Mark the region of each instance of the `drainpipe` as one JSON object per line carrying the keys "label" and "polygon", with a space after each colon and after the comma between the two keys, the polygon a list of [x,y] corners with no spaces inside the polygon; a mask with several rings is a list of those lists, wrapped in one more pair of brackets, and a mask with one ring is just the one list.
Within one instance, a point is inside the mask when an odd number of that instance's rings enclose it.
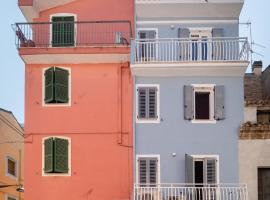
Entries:
{"label": "drainpipe", "polygon": [[[19,162],[18,177],[18,181],[19,185],[23,185],[21,183],[22,179],[21,174],[22,166],[21,168],[22,164],[22,151],[23,150],[19,149]],[[21,200],[21,192],[19,192],[19,200]]]}

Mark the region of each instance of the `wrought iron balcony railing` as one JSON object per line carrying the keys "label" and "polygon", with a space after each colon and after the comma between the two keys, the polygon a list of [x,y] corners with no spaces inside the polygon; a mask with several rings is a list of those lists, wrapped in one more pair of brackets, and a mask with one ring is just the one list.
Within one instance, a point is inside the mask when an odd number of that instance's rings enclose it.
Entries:
{"label": "wrought iron balcony railing", "polygon": [[21,23],[17,23],[13,26],[16,34],[16,45],[18,48],[25,47],[81,47],[107,45],[129,45],[132,34],[132,29],[130,21],[93,21],[63,22],[47,22]]}
{"label": "wrought iron balcony railing", "polygon": [[134,189],[134,200],[248,200],[248,194],[246,185],[234,184],[177,184],[165,184],[147,185],[135,184]]}
{"label": "wrought iron balcony railing", "polygon": [[175,38],[165,39],[136,39],[132,41],[132,47],[133,57],[132,63],[142,63],[175,62],[195,62],[214,61],[212,62],[221,61],[248,61],[249,57],[249,46],[247,38],[218,38],[196,39],[191,38],[181,39]]}

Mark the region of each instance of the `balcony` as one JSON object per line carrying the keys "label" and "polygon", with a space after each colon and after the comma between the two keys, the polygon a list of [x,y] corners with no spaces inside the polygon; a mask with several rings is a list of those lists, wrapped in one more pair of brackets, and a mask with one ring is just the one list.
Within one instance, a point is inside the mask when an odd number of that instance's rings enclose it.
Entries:
{"label": "balcony", "polygon": [[[244,73],[249,62],[249,44],[247,38],[224,38],[212,38],[192,39],[188,38],[184,39],[173,38],[167,39],[136,39],[132,41],[132,51],[131,64],[132,72],[136,75],[152,75],[159,69],[161,74],[168,73],[163,70],[169,69],[174,70],[172,74],[174,74],[175,70],[182,74],[184,74],[191,70],[201,70],[203,67],[204,71],[199,72],[204,72],[208,75],[217,75],[216,69],[219,69],[218,73],[226,75],[233,75],[241,73],[242,74]],[[195,75],[191,71],[189,75]]]}
{"label": "balcony", "polygon": [[232,184],[205,185],[183,184],[160,184],[153,186],[141,185],[135,184],[134,189],[134,200],[248,200],[248,193],[246,185]]}
{"label": "balcony", "polygon": [[[16,39],[15,43],[19,51],[20,55],[25,57],[27,56],[41,54],[55,54],[77,54],[111,54],[113,55],[118,54],[125,55],[124,61],[129,60],[130,47],[130,40],[132,36],[132,29],[130,21],[80,21],[76,22],[72,21],[61,21],[59,22],[17,23],[13,27],[16,35]],[[107,57],[103,57],[105,61]],[[69,60],[67,59],[63,61]]]}

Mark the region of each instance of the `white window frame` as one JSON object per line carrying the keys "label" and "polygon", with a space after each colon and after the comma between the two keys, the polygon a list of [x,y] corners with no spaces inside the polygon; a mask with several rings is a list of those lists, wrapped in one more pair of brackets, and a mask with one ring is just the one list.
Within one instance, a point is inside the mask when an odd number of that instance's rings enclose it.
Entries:
{"label": "white window frame", "polygon": [[[62,136],[58,136],[54,135],[55,136],[50,136],[42,138],[42,146],[41,144],[42,150],[42,166],[41,170],[42,172],[42,176],[71,176],[71,169],[72,171],[71,166],[72,168],[71,163],[71,138]],[[55,138],[64,139],[68,140],[68,173],[45,173],[44,171],[45,165],[44,161],[45,157],[45,140],[51,138]]]}
{"label": "white window frame", "polygon": [[[208,159],[216,159],[217,163],[216,164],[216,184],[219,184],[220,182],[220,178],[219,161],[219,155],[189,155],[193,158],[193,162],[198,161],[203,161],[204,167],[204,180],[206,180],[205,177],[206,179],[205,175],[206,177],[205,169],[206,171],[205,164],[206,166],[205,160]],[[193,164],[193,174],[195,174],[195,167],[194,169],[195,164]],[[193,177],[193,182],[195,182],[194,178],[196,177],[194,175]]]}
{"label": "white window frame", "polygon": [[[194,119],[190,121],[193,123],[216,123],[216,121],[214,117],[215,103],[215,93],[214,95],[215,84],[192,84],[193,88],[193,101]],[[209,119],[204,119],[206,120],[200,119],[196,119],[196,98],[195,93],[197,92],[208,92],[210,93],[209,98],[209,115]]]}
{"label": "white window frame", "polygon": [[18,200],[18,197],[12,196],[14,195],[5,194],[5,200],[8,200],[8,198],[12,198],[16,200]]}
{"label": "white window frame", "polygon": [[158,154],[137,154],[136,157],[136,184],[140,184],[139,181],[139,167],[138,162],[139,164],[138,160],[141,158],[156,158],[157,160],[157,184],[160,184],[160,155]]}
{"label": "white window frame", "polygon": [[[159,84],[136,84],[136,102],[135,100],[136,104],[136,123],[160,123],[160,89]],[[138,117],[137,117],[139,113],[138,111],[139,107],[138,102],[138,89],[141,88],[150,88],[148,87],[153,87],[157,88],[157,100],[156,98],[157,104],[157,119],[138,119]]]}
{"label": "white window frame", "polygon": [[[17,180],[18,178],[18,161],[11,156],[7,155],[5,160],[6,160],[5,170],[6,172],[6,176],[7,176],[13,179]],[[10,160],[14,162],[15,162],[15,177],[14,175],[9,173],[8,170],[8,160]]]}
{"label": "white window frame", "polygon": [[50,21],[52,24],[52,18],[55,17],[74,17],[74,41],[74,46],[53,47],[52,44],[52,25],[50,25],[50,39],[49,43],[51,48],[71,48],[76,47],[77,41],[77,23],[76,24],[75,22],[77,22],[77,18],[77,14],[71,13],[56,13],[51,15],[50,16]]}
{"label": "white window frame", "polygon": [[[194,39],[197,39],[202,40],[203,37],[206,37],[207,39],[207,41],[208,43],[210,39],[211,41],[212,35],[212,29],[214,29],[210,27],[204,28],[206,27],[199,28],[195,28],[191,27],[193,28],[189,28],[190,32],[190,39],[192,39],[193,38],[192,35],[196,35],[200,36],[196,38],[194,36]],[[207,59],[205,60],[202,59],[202,51],[201,53],[202,45],[201,43],[198,47],[197,54],[198,57],[197,58],[198,61],[205,61],[212,60],[212,45],[207,45]],[[192,55],[192,46],[190,49],[190,55]],[[192,60],[192,56],[190,59]]]}
{"label": "white window frame", "polygon": [[[71,105],[71,76],[72,76],[71,72],[71,68],[67,67],[57,66],[49,66],[51,67],[46,67],[42,69],[42,100],[41,98],[42,106],[45,107],[70,107]],[[67,70],[69,72],[68,81],[68,99],[68,103],[45,103],[45,72],[48,69],[52,67],[55,67]]]}

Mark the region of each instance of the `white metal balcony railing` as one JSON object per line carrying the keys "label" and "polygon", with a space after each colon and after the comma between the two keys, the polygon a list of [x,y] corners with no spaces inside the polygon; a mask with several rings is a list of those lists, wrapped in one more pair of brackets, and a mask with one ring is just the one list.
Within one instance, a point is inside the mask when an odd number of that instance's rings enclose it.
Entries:
{"label": "white metal balcony railing", "polygon": [[194,61],[192,62],[205,61],[248,61],[249,57],[249,44],[247,38],[218,38],[196,39],[189,39],[191,38],[181,39],[176,38],[166,39],[161,38],[159,39],[136,39],[132,41],[132,50],[135,55],[133,55],[133,63],[166,62],[187,62]]}
{"label": "white metal balcony railing", "polygon": [[181,184],[160,184],[148,186],[144,185],[134,184],[134,200],[248,200],[248,194],[246,185],[236,184],[221,184],[215,185]]}

